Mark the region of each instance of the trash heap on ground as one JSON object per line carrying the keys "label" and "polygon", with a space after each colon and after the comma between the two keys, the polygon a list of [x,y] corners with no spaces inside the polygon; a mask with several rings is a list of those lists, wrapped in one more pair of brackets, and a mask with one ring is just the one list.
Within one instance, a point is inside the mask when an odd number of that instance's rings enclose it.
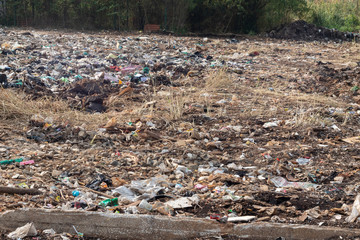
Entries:
{"label": "trash heap on ground", "polygon": [[[183,37],[156,35],[129,35],[44,32],[1,29],[0,72],[1,93],[11,92],[28,101],[60,101],[76,112],[72,115],[55,117],[37,111],[24,122],[4,116],[0,133],[0,174],[1,210],[24,208],[62,209],[68,211],[97,211],[127,214],[158,214],[176,217],[196,217],[212,219],[225,223],[232,222],[264,221],[349,226],[358,225],[357,218],[360,213],[358,192],[360,131],[358,127],[360,111],[359,83],[360,68],[355,55],[360,53],[360,47],[349,43],[291,42],[275,39],[244,38],[234,39]],[[104,115],[103,121],[94,127],[93,118]],[[78,122],[78,114],[87,114],[83,122]]]}

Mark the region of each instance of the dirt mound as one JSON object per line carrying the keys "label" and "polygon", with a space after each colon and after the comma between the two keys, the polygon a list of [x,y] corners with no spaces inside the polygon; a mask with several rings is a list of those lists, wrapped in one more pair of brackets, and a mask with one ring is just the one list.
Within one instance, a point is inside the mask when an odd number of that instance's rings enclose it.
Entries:
{"label": "dirt mound", "polygon": [[300,40],[311,41],[315,40],[322,41],[327,41],[331,40],[340,41],[353,41],[354,39],[359,42],[359,35],[349,32],[342,32],[334,29],[330,29],[322,27],[315,26],[314,24],[310,24],[303,20],[299,20],[286,25],[285,25],[273,30],[268,35],[273,38],[287,39]]}

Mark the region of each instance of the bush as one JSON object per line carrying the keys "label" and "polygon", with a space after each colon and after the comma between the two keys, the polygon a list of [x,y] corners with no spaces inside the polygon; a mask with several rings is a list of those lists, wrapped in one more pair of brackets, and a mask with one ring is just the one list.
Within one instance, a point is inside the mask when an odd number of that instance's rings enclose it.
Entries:
{"label": "bush", "polygon": [[280,25],[291,22],[291,21],[303,18],[309,10],[306,0],[271,0],[264,9],[264,13],[260,20],[259,26],[261,30],[269,30],[274,28]]}
{"label": "bush", "polygon": [[357,6],[355,1],[351,1],[331,1],[327,2],[309,1],[309,9],[310,9],[306,18],[307,21],[319,26],[323,26],[329,28],[333,28],[337,29],[341,31],[351,31],[351,32],[360,30],[360,18],[359,18]]}

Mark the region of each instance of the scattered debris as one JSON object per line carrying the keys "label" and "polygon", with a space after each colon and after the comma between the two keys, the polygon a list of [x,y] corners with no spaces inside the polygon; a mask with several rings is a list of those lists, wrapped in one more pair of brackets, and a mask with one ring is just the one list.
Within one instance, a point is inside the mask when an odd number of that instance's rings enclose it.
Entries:
{"label": "scattered debris", "polygon": [[[357,201],[359,166],[359,130],[360,103],[359,90],[360,69],[356,57],[360,52],[357,44],[330,42],[340,38],[329,38],[328,43],[288,41],[277,39],[224,39],[191,37],[185,38],[152,34],[139,36],[102,33],[84,34],[31,31],[31,35],[20,35],[18,30],[7,29],[0,32],[6,53],[0,53],[0,126],[0,182],[0,210],[34,208],[68,210],[210,218],[221,223],[257,221],[359,227]],[[279,36],[294,37],[293,31],[301,27],[304,39],[325,40],[319,35],[307,36],[318,29],[298,21],[292,29],[278,31]],[[41,233],[61,237],[52,230]],[[82,237],[75,226],[72,232],[77,237]],[[350,207],[353,202],[353,214]]]}

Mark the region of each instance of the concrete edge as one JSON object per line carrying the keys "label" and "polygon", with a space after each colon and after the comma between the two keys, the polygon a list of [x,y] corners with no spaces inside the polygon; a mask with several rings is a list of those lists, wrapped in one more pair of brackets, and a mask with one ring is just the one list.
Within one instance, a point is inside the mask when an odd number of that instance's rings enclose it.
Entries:
{"label": "concrete edge", "polygon": [[46,210],[36,209],[25,209],[23,210],[14,210],[5,212],[0,215],[0,229],[4,231],[12,231],[19,227],[24,225],[29,222],[33,222],[38,230],[42,230],[52,228],[58,233],[67,232],[75,234],[73,226],[86,237],[94,237],[104,239],[187,239],[212,236],[227,235],[239,237],[241,239],[274,239],[281,237],[288,239],[332,239],[341,237],[346,238],[360,236],[360,230],[356,229],[349,229],[330,227],[323,227],[308,225],[295,225],[257,222],[241,224],[222,224],[212,220],[193,218],[180,218],[163,216],[143,215],[130,215],[107,213],[75,211]]}

